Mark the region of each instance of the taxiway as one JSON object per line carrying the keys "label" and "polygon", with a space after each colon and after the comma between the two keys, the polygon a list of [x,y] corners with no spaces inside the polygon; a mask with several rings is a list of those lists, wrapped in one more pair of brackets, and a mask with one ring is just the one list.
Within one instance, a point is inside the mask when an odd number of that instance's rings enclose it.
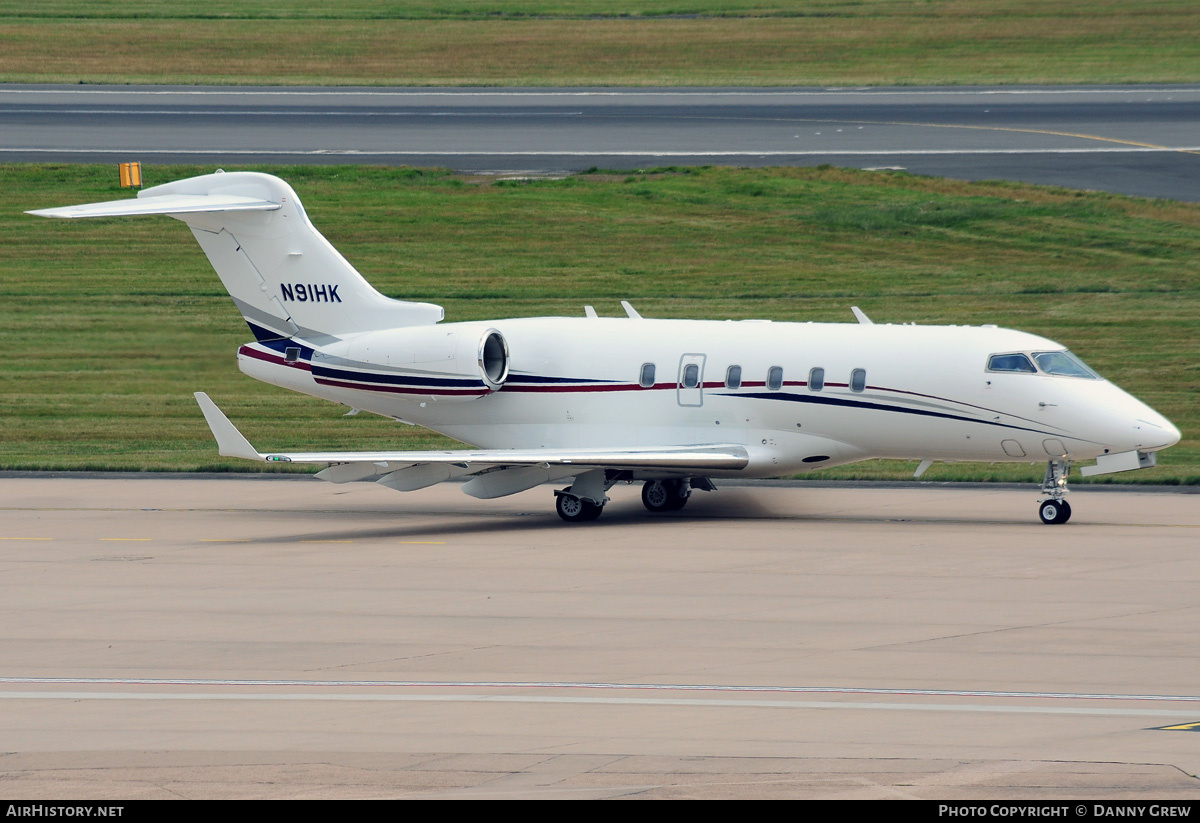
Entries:
{"label": "taxiway", "polygon": [[892,169],[971,180],[1004,179],[1192,201],[1200,200],[1200,85],[1066,87],[547,89],[92,86],[8,86],[0,87],[0,158],[7,161],[193,163],[234,168],[247,164],[352,163],[449,167],[460,171],[563,173],[590,168],[626,169],[705,164],[749,166],[830,165]]}
{"label": "taxiway", "polygon": [[618,487],[602,520],[568,528],[552,513],[548,488],[488,503],[467,498],[452,484],[402,496],[374,484],[326,485],[309,478],[0,477],[0,735],[6,791],[26,798],[305,797],[486,797],[1197,798],[1200,661],[1195,654],[1200,496],[1083,489],[1071,495],[1076,517],[1062,528],[1036,522],[1036,491],[987,487],[832,488],[800,483],[724,488],[667,517],[643,512],[635,488]]}

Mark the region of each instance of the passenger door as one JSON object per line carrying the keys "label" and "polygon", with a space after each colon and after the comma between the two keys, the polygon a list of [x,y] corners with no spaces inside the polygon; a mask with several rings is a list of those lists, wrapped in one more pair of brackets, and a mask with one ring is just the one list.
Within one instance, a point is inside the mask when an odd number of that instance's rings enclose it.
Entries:
{"label": "passenger door", "polygon": [[684,354],[681,358],[677,379],[677,392],[678,404],[682,406],[701,406],[703,402],[703,374],[706,354]]}

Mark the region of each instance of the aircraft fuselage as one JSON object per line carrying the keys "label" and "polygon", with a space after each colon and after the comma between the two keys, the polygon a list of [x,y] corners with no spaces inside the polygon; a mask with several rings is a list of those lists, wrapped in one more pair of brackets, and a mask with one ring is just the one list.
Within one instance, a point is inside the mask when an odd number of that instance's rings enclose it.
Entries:
{"label": "aircraft fuselage", "polygon": [[357,408],[419,424],[480,448],[654,447],[669,444],[738,443],[746,446],[752,461],[738,476],[778,476],[872,458],[1031,462],[1060,458],[1076,461],[1131,450],[1153,451],[1177,441],[1179,432],[1161,415],[1106,380],[1091,377],[988,371],[990,355],[1063,351],[1063,346],[1033,334],[990,327],[670,320],[559,317],[514,319],[436,326],[448,338],[460,329],[469,337],[482,327],[500,332],[508,347],[508,376],[496,389],[436,370],[436,351],[423,359],[405,346],[401,329],[390,351],[386,333],[369,333],[373,344],[365,349],[352,337],[313,347],[303,345],[289,364],[284,349],[296,341],[249,342],[238,352],[241,370],[258,379]]}

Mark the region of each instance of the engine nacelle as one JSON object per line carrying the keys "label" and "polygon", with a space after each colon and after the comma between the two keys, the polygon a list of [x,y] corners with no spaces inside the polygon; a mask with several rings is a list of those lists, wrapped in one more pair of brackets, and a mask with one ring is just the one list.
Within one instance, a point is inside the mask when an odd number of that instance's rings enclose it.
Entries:
{"label": "engine nacelle", "polygon": [[470,400],[500,389],[508,375],[509,355],[507,343],[498,330],[482,324],[447,324],[390,329],[362,333],[315,351],[312,360],[313,378],[321,384],[386,392],[439,401]]}

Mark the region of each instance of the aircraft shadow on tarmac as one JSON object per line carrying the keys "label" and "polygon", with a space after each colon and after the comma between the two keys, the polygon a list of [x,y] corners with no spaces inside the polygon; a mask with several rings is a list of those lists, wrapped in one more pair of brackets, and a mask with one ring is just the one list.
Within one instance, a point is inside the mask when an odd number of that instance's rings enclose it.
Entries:
{"label": "aircraft shadow on tarmac", "polygon": [[[328,508],[291,516],[295,533],[248,539],[248,543],[283,544],[299,541],[345,541],[449,537],[482,534],[542,533],[559,532],[564,544],[612,530],[628,528],[677,530],[693,525],[764,520],[821,523],[875,524],[936,523],[992,529],[998,526],[1034,526],[1036,521],[1027,521],[1015,513],[1012,520],[988,520],[975,517],[916,514],[910,516],[901,509],[865,513],[849,498],[844,510],[813,512],[773,505],[752,491],[731,490],[699,499],[680,512],[655,514],[646,511],[633,501],[615,500],[609,507],[604,518],[583,527],[565,526],[555,514],[534,509],[481,511],[446,505],[398,508],[393,512],[382,512],[376,508],[369,510],[372,518],[392,514],[397,518],[396,526],[354,528],[352,521],[367,512],[359,510],[333,511]],[[417,518],[426,521],[431,517],[439,519],[436,523],[410,521]]]}

